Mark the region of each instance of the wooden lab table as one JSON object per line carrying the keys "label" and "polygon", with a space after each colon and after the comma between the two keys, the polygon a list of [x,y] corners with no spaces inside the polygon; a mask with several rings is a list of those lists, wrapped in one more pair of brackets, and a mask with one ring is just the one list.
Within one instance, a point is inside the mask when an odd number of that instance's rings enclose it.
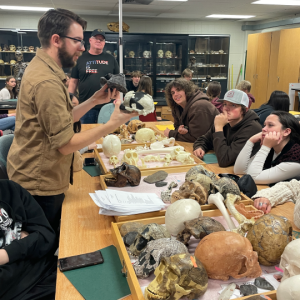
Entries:
{"label": "wooden lab table", "polygon": [[[99,209],[90,198],[89,194],[101,189],[98,177],[92,177],[83,170],[74,173],[74,185],[68,189],[62,208],[59,253],[59,258],[91,252],[98,250],[113,244],[111,233],[111,223],[115,220],[110,216],[99,215]],[[57,273],[56,296],[56,300],[81,300],[85,299],[80,294],[59,269]],[[293,221],[294,203],[286,203],[272,209],[271,213],[284,216]],[[212,171],[219,173],[225,172],[224,168],[218,167],[216,163],[204,166]],[[82,131],[101,125],[97,124],[82,124]],[[192,144],[179,142],[183,146],[192,151]],[[173,123],[169,121],[159,122],[160,125],[168,125]],[[156,122],[147,122],[147,127],[151,127],[155,126]],[[93,157],[93,153],[86,153],[83,157]],[[124,300],[132,300],[132,296],[127,296]],[[232,173],[231,167],[226,169],[228,173]],[[99,139],[97,143],[102,142]],[[297,227],[293,226],[294,230]]]}

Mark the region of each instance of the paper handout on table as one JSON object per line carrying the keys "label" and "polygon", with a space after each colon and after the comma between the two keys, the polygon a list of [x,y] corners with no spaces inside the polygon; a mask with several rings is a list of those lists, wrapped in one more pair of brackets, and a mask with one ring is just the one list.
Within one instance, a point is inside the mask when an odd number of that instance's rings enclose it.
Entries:
{"label": "paper handout on table", "polygon": [[104,191],[100,190],[95,193],[90,193],[91,198],[92,198],[96,205],[100,207],[99,214],[110,215],[128,215],[149,212],[158,211],[164,208],[165,206],[164,202],[154,193],[135,193],[119,191],[107,189]]}

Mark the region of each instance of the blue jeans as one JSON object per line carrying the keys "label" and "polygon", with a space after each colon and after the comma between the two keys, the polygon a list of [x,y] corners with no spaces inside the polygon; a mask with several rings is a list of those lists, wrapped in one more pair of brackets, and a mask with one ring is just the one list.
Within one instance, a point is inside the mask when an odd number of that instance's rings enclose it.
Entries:
{"label": "blue jeans", "polygon": [[3,130],[10,129],[14,131],[15,127],[15,116],[10,116],[12,117],[8,117],[0,119],[0,130]]}
{"label": "blue jeans", "polygon": [[82,124],[96,124],[98,120],[98,116],[99,114],[100,108],[93,108],[90,110],[84,115],[80,118]]}

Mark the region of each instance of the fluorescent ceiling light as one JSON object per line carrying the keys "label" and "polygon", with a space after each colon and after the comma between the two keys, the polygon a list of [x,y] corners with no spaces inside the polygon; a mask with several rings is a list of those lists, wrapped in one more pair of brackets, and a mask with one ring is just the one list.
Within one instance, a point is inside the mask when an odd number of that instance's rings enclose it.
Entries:
{"label": "fluorescent ceiling light", "polygon": [[233,19],[243,19],[252,18],[256,16],[250,15],[227,15],[217,14],[213,14],[205,17],[207,18],[211,18],[226,19],[224,18]]}
{"label": "fluorescent ceiling light", "polygon": [[1,4],[0,9],[9,10],[16,10],[33,11],[47,11],[53,8],[45,7],[36,7],[20,6],[2,6]]}
{"label": "fluorescent ceiling light", "polygon": [[287,5],[296,6],[300,6],[300,1],[294,0],[261,0],[253,2],[250,4],[255,4],[272,5]]}

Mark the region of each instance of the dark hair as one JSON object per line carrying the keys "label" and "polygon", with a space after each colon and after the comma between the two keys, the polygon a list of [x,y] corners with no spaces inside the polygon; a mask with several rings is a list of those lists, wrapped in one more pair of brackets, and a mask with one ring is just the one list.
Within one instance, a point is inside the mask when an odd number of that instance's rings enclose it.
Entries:
{"label": "dark hair", "polygon": [[50,45],[50,40],[53,34],[57,34],[60,36],[64,36],[68,35],[69,27],[70,29],[71,24],[75,22],[81,25],[84,31],[86,28],[87,22],[76,14],[68,10],[59,8],[57,9],[51,9],[46,12],[40,19],[38,25],[38,37],[40,41],[42,48],[48,48]]}
{"label": "dark hair", "polygon": [[132,72],[131,73],[131,78],[136,77],[142,77],[142,75],[140,71],[134,71]]}
{"label": "dark hair", "polygon": [[289,108],[290,102],[289,97],[285,92],[281,91],[274,91],[271,95],[269,100],[266,104],[271,106],[275,109],[273,110],[278,110],[282,111],[289,112]]}
{"label": "dark hair", "polygon": [[270,114],[272,115],[276,115],[279,119],[279,121],[282,125],[282,129],[290,128],[291,130],[290,136],[290,140],[296,143],[300,144],[300,126],[299,122],[294,116],[287,112],[283,111],[274,111]]}
{"label": "dark hair", "polygon": [[152,96],[153,96],[152,83],[152,81],[150,77],[148,76],[142,76],[139,82],[138,90],[137,90],[138,92],[143,91],[148,94]]}
{"label": "dark hair", "polygon": [[188,102],[194,95],[199,89],[199,87],[192,82],[182,78],[178,78],[168,83],[165,89],[165,97],[167,101],[168,106],[172,109],[179,105],[174,101],[171,93],[171,89],[174,87],[179,90],[183,90],[185,93],[187,101]]}
{"label": "dark hair", "polygon": [[213,82],[209,83],[206,94],[207,94],[207,95],[210,99],[211,100],[216,97],[221,93],[221,85],[220,83],[216,81],[211,81]]}
{"label": "dark hair", "polygon": [[12,88],[7,84],[12,78],[15,79],[15,77],[13,76],[8,76],[5,81],[5,86],[8,90],[9,91],[11,99],[16,99],[18,95],[17,86],[17,80],[16,82],[16,86],[13,88]]}

